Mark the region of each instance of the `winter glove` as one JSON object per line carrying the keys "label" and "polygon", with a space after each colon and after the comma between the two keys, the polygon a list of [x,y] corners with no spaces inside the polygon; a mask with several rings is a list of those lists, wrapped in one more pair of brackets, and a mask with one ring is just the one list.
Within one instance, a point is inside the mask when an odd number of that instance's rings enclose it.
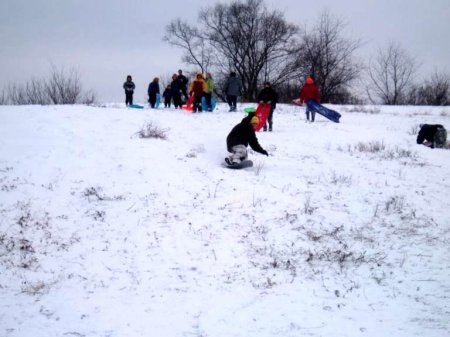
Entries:
{"label": "winter glove", "polygon": [[265,150],[263,150],[262,153],[263,154],[267,156],[269,156],[268,152]]}

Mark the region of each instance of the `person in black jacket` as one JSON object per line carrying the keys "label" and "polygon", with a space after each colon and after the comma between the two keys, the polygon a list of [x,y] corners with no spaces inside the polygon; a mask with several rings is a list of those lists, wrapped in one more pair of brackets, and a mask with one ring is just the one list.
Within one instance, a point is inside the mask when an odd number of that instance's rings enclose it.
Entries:
{"label": "person in black jacket", "polygon": [[172,97],[175,108],[182,108],[182,104],[181,95],[182,94],[180,85],[179,83],[177,74],[173,74],[172,77],[171,87],[172,91]]}
{"label": "person in black jacket", "polygon": [[267,131],[267,121],[269,125],[269,131],[273,130],[272,125],[273,127],[273,113],[276,107],[277,102],[278,100],[278,96],[277,92],[273,89],[270,82],[264,82],[264,87],[258,95],[257,99],[261,103],[267,103],[271,104],[271,110],[268,119],[263,128],[263,131]]}
{"label": "person in black jacket", "polygon": [[178,79],[179,86],[183,95],[184,95],[186,101],[188,100],[188,96],[187,89],[188,80],[187,78],[183,73],[181,69],[179,69],[178,72],[177,81]]}
{"label": "person in black jacket", "polygon": [[155,106],[157,98],[157,94],[161,93],[160,92],[159,83],[159,78],[157,77],[155,77],[151,83],[149,85],[148,89],[149,101],[151,108],[155,108]]}
{"label": "person in black jacket", "polygon": [[246,160],[248,156],[247,151],[247,146],[250,146],[255,151],[268,156],[268,152],[261,147],[256,136],[255,131],[255,127],[259,122],[259,118],[253,113],[249,113],[241,122],[234,127],[228,135],[226,140],[227,150],[232,154],[225,158],[225,162],[229,165],[239,164],[241,161]]}
{"label": "person in black jacket", "polygon": [[172,90],[171,85],[167,85],[167,86],[164,92],[163,93],[164,101],[164,105],[166,108],[170,108],[171,104],[172,94]]}
{"label": "person in black jacket", "polygon": [[433,125],[429,124],[422,124],[416,140],[417,144],[421,144],[433,148],[445,148],[447,145],[447,134],[446,130],[442,125],[438,124]]}
{"label": "person in black jacket", "polygon": [[130,74],[129,76],[128,74],[126,82],[124,82],[123,87],[125,91],[126,99],[125,103],[127,104],[125,105],[132,105],[133,103],[133,92],[134,94],[135,85]]}

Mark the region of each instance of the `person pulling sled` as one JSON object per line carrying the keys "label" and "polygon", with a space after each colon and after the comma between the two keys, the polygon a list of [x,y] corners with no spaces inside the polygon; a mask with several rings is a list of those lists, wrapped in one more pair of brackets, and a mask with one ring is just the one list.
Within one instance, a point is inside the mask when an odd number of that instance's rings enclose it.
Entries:
{"label": "person pulling sled", "polygon": [[[301,90],[300,93],[299,101],[300,105],[302,105],[310,100],[311,100],[317,103],[320,103],[321,96],[317,86],[314,84],[314,80],[310,77],[309,77],[305,79],[305,84]],[[306,105],[306,111],[305,109],[306,117],[306,121],[309,122],[310,114],[311,112],[311,122],[314,122],[315,118],[315,111],[311,110],[310,109],[308,105]]]}

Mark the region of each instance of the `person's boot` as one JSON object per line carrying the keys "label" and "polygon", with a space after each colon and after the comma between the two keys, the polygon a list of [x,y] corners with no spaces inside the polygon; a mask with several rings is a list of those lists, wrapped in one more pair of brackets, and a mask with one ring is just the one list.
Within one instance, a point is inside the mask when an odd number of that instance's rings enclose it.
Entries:
{"label": "person's boot", "polygon": [[272,132],[273,128],[272,125],[273,127],[273,123],[271,122],[269,122],[269,132]]}

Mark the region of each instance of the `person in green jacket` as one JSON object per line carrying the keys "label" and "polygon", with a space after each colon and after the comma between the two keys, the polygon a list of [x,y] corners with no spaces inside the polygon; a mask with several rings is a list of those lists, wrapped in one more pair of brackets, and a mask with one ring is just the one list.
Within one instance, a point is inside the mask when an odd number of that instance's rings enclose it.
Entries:
{"label": "person in green jacket", "polygon": [[206,73],[206,89],[204,93],[204,95],[206,102],[207,107],[207,111],[212,111],[212,96],[214,88],[214,81],[211,74],[210,72]]}

